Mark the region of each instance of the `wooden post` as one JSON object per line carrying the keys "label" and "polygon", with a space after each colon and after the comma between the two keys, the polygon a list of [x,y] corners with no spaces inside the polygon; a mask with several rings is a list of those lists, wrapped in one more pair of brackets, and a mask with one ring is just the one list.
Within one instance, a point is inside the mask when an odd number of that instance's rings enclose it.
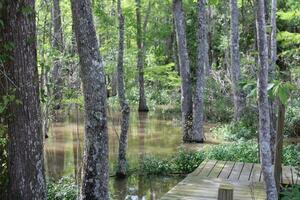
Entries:
{"label": "wooden post", "polygon": [[230,185],[222,185],[219,187],[218,194],[218,200],[233,200],[233,187]]}

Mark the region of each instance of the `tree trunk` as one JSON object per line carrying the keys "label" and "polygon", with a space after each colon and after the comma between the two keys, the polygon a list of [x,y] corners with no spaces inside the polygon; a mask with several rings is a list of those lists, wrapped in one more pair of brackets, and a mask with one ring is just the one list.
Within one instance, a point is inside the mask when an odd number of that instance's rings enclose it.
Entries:
{"label": "tree trunk", "polygon": [[99,52],[97,39],[94,25],[90,0],[72,0],[71,3],[73,22],[74,22],[77,45],[80,61],[81,68],[80,72],[82,81],[85,106],[85,140],[83,166],[83,175],[81,191],[81,199],[86,199],[90,200],[97,199],[108,199],[108,139],[107,124],[106,101],[106,92],[104,70],[102,59]]}
{"label": "tree trunk", "polygon": [[117,86],[118,88],[117,84],[118,80],[117,79],[117,72],[115,69],[113,73],[112,72],[111,85],[111,96],[116,96],[117,94]]}
{"label": "tree trunk", "polygon": [[124,18],[122,13],[121,0],[118,0],[118,6],[117,4],[118,9],[119,27],[119,45],[118,60],[117,71],[118,93],[119,101],[121,108],[122,115],[121,124],[121,132],[119,140],[119,152],[118,163],[117,176],[121,177],[125,177],[127,175],[126,168],[126,154],[128,142],[128,133],[129,123],[130,109],[125,96],[124,74],[124,65],[123,67],[124,61],[123,57],[124,55]]}
{"label": "tree trunk", "polygon": [[192,90],[190,76],[189,56],[188,55],[185,29],[185,20],[184,13],[182,7],[182,0],[173,0],[173,11],[175,23],[176,36],[178,51],[179,62],[181,79],[181,107],[182,115],[183,137],[183,142],[193,142],[192,129],[193,114],[192,107]]}
{"label": "tree trunk", "polygon": [[274,174],[276,185],[277,191],[279,194],[280,188],[280,183],[282,171],[282,164],[283,146],[283,138],[285,115],[285,105],[280,102],[279,101],[278,112],[278,116],[276,140],[275,147],[274,166]]}
{"label": "tree trunk", "polygon": [[136,0],[136,5],[137,31],[137,40],[138,52],[137,65],[138,71],[139,91],[139,104],[138,111],[141,112],[148,112],[149,110],[147,105],[145,93],[144,78],[144,58],[143,33],[142,28],[141,9],[141,0]]}
{"label": "tree trunk", "polygon": [[235,121],[239,121],[242,117],[245,106],[245,98],[241,88],[239,85],[239,83],[241,79],[240,62],[239,41],[239,23],[238,18],[239,12],[238,14],[237,0],[230,0],[231,22],[231,44],[230,48],[231,52],[231,81],[233,94],[234,102],[234,117]]}
{"label": "tree trunk", "polygon": [[[271,13],[271,29],[270,48],[270,57],[271,63],[269,69],[269,82],[273,81],[275,77],[276,64],[277,58],[277,49],[276,32],[277,30],[276,21],[277,1],[278,0],[272,0]],[[275,151],[276,147],[275,148],[276,129],[276,113],[275,115],[276,109],[276,105],[275,101],[269,98],[270,109],[270,128],[271,140],[272,160],[274,160]]]}
{"label": "tree trunk", "polygon": [[206,11],[205,4],[205,0],[198,0],[198,24],[197,41],[198,45],[197,52],[197,58],[196,79],[196,83],[194,100],[193,125],[193,141],[196,142],[203,142],[204,138],[203,127],[204,121],[203,123],[204,101],[204,88],[205,70],[208,63],[206,62],[207,56],[207,51],[206,22],[206,16],[205,18]]}
{"label": "tree trunk", "polygon": [[264,180],[266,185],[267,197],[268,200],[277,200],[278,198],[274,177],[272,171],[272,158],[270,144],[270,126],[269,107],[267,90],[268,84],[268,69],[269,65],[268,60],[268,47],[266,29],[265,17],[264,0],[257,0],[257,31],[258,45],[260,65],[258,83],[258,97],[259,119],[259,123],[260,145],[261,159],[262,171],[264,176]]}
{"label": "tree trunk", "polygon": [[[52,14],[53,32],[53,39],[52,44],[54,49],[59,52],[62,53],[64,48],[63,39],[62,27],[61,16],[61,12],[59,4],[59,0],[53,0]],[[53,95],[52,93],[54,100],[54,109],[60,109],[61,105],[62,95],[63,80],[62,75],[62,66],[60,60],[56,58],[54,62],[53,68],[51,73],[53,84],[54,82]]]}
{"label": "tree trunk", "polygon": [[[35,0],[12,0],[2,2],[2,9],[0,13],[0,17],[3,21],[4,26],[0,34],[0,43],[1,55],[8,59],[4,61],[4,70],[8,79],[1,84],[6,85],[6,94],[14,95],[15,100],[11,102],[8,108],[9,117],[7,115],[8,129],[8,155],[9,161],[8,165],[9,177],[9,198],[13,200],[18,199],[26,200],[39,199],[46,199],[46,188],[44,168],[43,141],[39,96],[38,72],[37,65],[36,42]],[[20,12],[24,10],[27,12]]]}

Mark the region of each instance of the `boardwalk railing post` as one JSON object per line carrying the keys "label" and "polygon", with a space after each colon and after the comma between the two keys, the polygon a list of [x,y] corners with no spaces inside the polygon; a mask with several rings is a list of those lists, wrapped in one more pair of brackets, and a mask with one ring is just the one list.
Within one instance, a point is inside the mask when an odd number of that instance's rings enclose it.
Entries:
{"label": "boardwalk railing post", "polygon": [[219,187],[218,194],[218,200],[233,200],[233,187],[230,185],[222,185]]}

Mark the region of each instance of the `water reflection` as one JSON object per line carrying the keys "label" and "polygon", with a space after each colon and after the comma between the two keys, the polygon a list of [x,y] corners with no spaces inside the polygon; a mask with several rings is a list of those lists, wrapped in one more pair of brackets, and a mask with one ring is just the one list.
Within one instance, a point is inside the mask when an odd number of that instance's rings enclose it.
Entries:
{"label": "water reflection", "polygon": [[[57,144],[54,146],[49,146],[46,150],[46,160],[47,164],[46,165],[49,177],[51,177],[55,179],[57,179],[63,176],[64,167],[65,159],[65,149],[64,136],[63,127],[58,126],[54,129],[52,129],[51,138],[51,143]],[[55,131],[54,135],[53,131]]]}
{"label": "water reflection", "polygon": [[[128,141],[128,152],[127,154],[129,166],[140,166],[145,155],[165,156],[174,154],[182,144],[181,141],[182,138],[180,129],[180,125],[178,120],[180,116],[172,115],[164,115],[161,113],[139,113],[133,112],[131,114]],[[56,179],[58,179],[65,175],[72,175],[76,178],[76,182],[80,184],[81,163],[82,159],[83,139],[84,130],[82,113],[74,110],[65,122],[57,122],[52,125],[49,136],[45,143],[45,148],[47,176]],[[112,177],[109,184],[110,188],[110,192],[114,195],[115,199],[122,200],[126,199],[147,200],[153,200],[158,199],[180,181],[183,177],[147,177],[140,175],[134,175],[122,180],[116,179]],[[116,167],[116,162],[118,151],[118,144],[120,128],[120,113],[109,109],[108,116],[109,149],[110,163],[110,171],[114,171]]]}

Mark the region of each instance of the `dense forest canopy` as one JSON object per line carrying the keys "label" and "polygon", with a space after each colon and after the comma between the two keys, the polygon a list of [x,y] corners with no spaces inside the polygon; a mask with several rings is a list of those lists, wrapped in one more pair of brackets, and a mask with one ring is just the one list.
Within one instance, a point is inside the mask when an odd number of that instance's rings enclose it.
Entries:
{"label": "dense forest canopy", "polygon": [[[118,0],[2,0],[0,4],[0,194],[0,199],[54,199],[119,199],[125,198],[116,195],[111,182],[116,177],[120,179],[148,174],[161,176],[191,173],[205,159],[261,163],[266,189],[267,199],[299,199],[299,186],[284,187],[280,184],[281,164],[300,167],[300,92],[300,0],[292,0]],[[142,113],[148,113],[152,116],[172,116],[170,122],[180,133],[180,143],[170,157],[163,159],[139,154],[139,164],[133,163],[128,153],[132,138],[132,127],[138,123],[138,133],[148,128],[141,123],[148,119]],[[82,122],[83,136],[77,136],[77,154],[84,155],[75,170],[75,177],[67,177],[67,182],[52,180],[47,169],[47,151],[49,139],[55,138],[55,126],[72,118],[77,112],[77,126]],[[189,151],[189,142],[198,146],[211,143],[212,137],[218,145],[199,151]],[[111,155],[110,148],[111,140],[117,140],[117,158]],[[114,124],[113,112],[118,113],[118,125]],[[65,196],[55,197],[59,192],[65,192]],[[161,137],[170,137],[161,130]],[[207,124],[214,124],[209,129],[205,128]],[[67,188],[68,183],[75,187]],[[144,139],[139,146],[144,145]]]}

